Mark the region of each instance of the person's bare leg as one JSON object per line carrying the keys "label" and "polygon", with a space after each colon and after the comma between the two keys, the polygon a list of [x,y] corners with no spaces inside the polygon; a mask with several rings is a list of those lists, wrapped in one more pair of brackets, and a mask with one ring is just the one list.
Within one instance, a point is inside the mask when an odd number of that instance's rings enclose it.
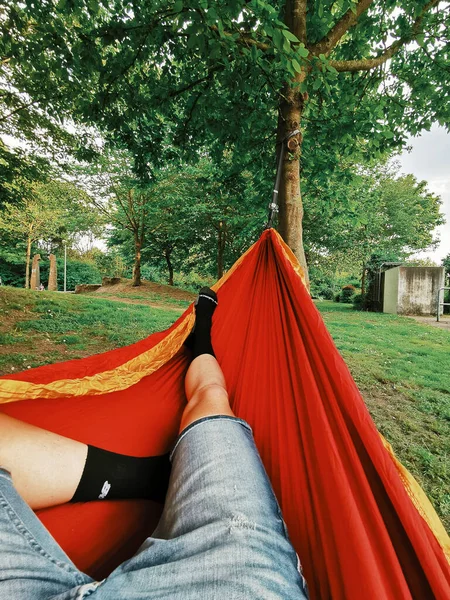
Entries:
{"label": "person's bare leg", "polygon": [[214,356],[207,354],[201,354],[194,359],[190,365],[186,374],[185,383],[185,390],[188,403],[183,414],[180,427],[180,432],[193,422],[204,417],[215,415],[223,415],[234,416],[229,404],[228,395],[224,376],[219,364]]}
{"label": "person's bare leg", "polygon": [[0,413],[0,466],[11,473],[15,488],[32,509],[39,509],[64,503],[70,501],[74,494],[82,475],[86,459],[88,447],[82,443],[39,428]]}

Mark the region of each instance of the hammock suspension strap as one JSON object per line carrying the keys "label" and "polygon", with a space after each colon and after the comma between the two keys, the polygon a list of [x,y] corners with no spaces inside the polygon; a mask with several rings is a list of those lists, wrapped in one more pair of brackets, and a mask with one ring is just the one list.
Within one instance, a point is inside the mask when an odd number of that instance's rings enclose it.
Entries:
{"label": "hammock suspension strap", "polygon": [[281,178],[282,168],[286,147],[288,140],[301,132],[297,129],[288,134],[280,143],[280,148],[276,176],[275,184],[273,192],[272,200],[268,207],[269,211],[268,216],[268,220],[266,224],[264,229],[268,229],[272,227],[275,214],[279,212],[279,201],[278,197]]}

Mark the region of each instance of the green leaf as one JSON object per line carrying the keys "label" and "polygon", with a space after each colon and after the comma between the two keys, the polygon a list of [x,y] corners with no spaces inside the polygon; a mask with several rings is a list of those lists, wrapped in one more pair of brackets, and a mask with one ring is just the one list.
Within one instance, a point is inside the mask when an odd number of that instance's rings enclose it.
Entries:
{"label": "green leaf", "polygon": [[220,43],[215,43],[211,44],[210,42],[210,47],[209,54],[210,58],[217,58],[221,56],[222,49]]}
{"label": "green leaf", "polygon": [[300,43],[300,44],[296,50],[297,50],[297,53],[300,57],[305,58],[309,55],[309,51],[308,50],[303,43]]}
{"label": "green leaf", "polygon": [[293,33],[286,29],[284,29],[283,28],[282,33],[286,39],[292,42],[300,43],[300,41]]}
{"label": "green leaf", "polygon": [[181,12],[183,8],[183,0],[176,0],[173,8],[174,12]]}
{"label": "green leaf", "polygon": [[88,6],[91,12],[95,14],[97,14],[99,10],[99,4],[98,0],[88,0]]}
{"label": "green leaf", "polygon": [[293,59],[292,61],[292,65],[296,72],[299,73],[302,71],[301,67],[299,63],[296,59]]}
{"label": "green leaf", "polygon": [[187,45],[189,49],[193,49],[197,44],[198,38],[195,34],[189,36]]}
{"label": "green leaf", "polygon": [[281,30],[275,29],[273,33],[273,40],[275,47],[279,50],[283,50],[283,44],[284,42],[283,37],[280,31]]}

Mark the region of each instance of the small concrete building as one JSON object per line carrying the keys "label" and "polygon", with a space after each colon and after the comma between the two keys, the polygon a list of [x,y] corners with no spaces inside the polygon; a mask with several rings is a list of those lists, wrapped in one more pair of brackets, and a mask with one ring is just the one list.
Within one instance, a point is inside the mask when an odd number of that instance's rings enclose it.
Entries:
{"label": "small concrete building", "polygon": [[444,286],[444,267],[420,267],[398,266],[384,272],[383,312],[388,313],[410,315],[429,315],[436,314],[437,295],[439,288]]}

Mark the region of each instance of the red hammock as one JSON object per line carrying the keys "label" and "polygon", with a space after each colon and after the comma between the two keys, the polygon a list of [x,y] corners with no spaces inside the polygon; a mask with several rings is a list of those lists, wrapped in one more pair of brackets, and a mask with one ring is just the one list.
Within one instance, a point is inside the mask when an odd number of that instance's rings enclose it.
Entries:
{"label": "red hammock", "polygon": [[[419,486],[394,457],[388,444],[379,435],[353,380],[302,282],[302,271],[292,253],[273,230],[266,231],[215,287],[220,302],[213,321],[213,345],[224,372],[234,412],[252,425],[257,445],[279,500],[294,545],[300,557],[312,599],[448,599],[450,595],[450,540]],[[192,305],[169,330],[153,335],[133,345],[85,359],[46,366],[0,379],[0,401],[3,412],[69,437],[114,451],[141,456],[166,452],[174,441],[185,402],[183,381],[188,362],[182,344],[194,321]],[[131,556],[157,523],[161,507],[148,501],[110,501],[61,506],[38,512],[40,518],[78,567],[96,577],[103,577],[122,560]]]}

